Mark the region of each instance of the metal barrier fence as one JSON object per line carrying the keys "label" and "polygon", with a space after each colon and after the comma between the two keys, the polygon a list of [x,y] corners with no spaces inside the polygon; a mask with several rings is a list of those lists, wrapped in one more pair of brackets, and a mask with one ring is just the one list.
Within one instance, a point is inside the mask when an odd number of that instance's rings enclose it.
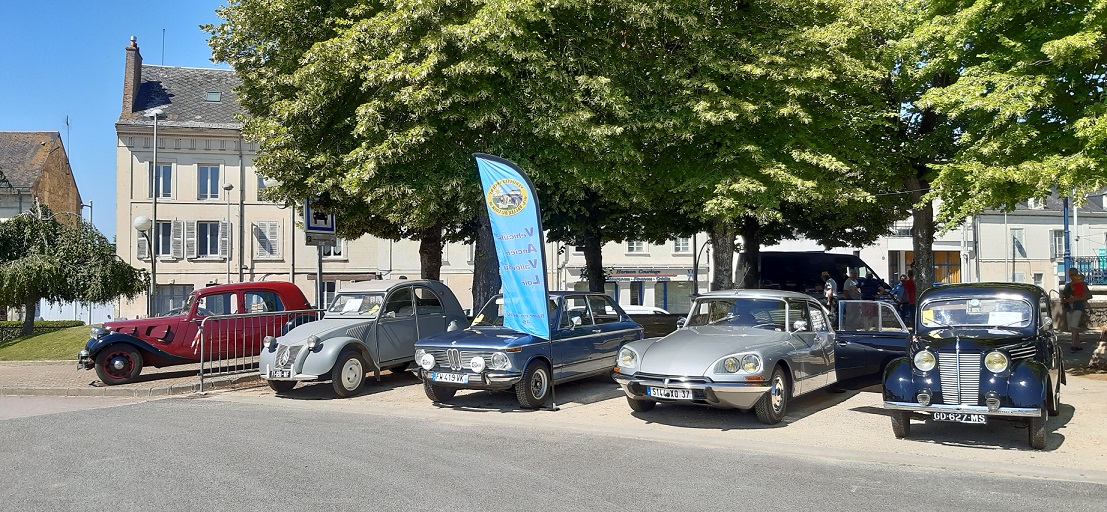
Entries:
{"label": "metal barrier fence", "polygon": [[1073,264],[1080,272],[1084,277],[1085,282],[1092,284],[1107,284],[1107,257],[1074,257]]}
{"label": "metal barrier fence", "polygon": [[202,322],[193,343],[193,347],[198,351],[200,361],[199,380],[199,392],[203,394],[205,377],[243,373],[257,369],[263,339],[267,336],[277,337],[286,333],[294,327],[322,317],[322,310],[298,310],[289,311],[207,316]]}

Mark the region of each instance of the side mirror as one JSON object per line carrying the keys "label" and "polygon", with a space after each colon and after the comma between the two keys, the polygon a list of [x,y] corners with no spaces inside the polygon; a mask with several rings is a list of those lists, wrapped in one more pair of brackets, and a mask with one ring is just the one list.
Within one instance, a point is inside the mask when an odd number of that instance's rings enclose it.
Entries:
{"label": "side mirror", "polygon": [[686,317],[682,317],[677,319],[676,324],[677,329],[683,328],[685,325],[687,320]]}
{"label": "side mirror", "polygon": [[796,320],[793,325],[793,331],[806,331],[808,328],[808,323],[804,320]]}
{"label": "side mirror", "polygon": [[583,324],[582,323],[582,319],[578,316],[571,316],[570,321],[573,328],[578,327]]}

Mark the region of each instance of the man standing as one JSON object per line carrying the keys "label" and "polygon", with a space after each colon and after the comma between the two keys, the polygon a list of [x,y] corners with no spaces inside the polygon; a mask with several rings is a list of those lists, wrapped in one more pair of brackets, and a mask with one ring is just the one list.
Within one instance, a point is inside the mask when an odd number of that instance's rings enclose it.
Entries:
{"label": "man standing", "polygon": [[843,284],[843,290],[846,300],[859,300],[862,298],[861,293],[857,279],[857,271],[854,269],[848,269],[847,278]]}
{"label": "man standing", "polygon": [[[835,280],[831,278],[828,271],[821,271],[821,277],[824,282],[824,294],[825,304],[828,309],[832,309],[834,301],[836,297],[837,287]],[[834,314],[832,310],[832,315]]]}
{"label": "man standing", "polygon": [[1066,321],[1071,334],[1071,351],[1075,352],[1082,350],[1082,344],[1079,337],[1081,323],[1086,306],[1086,301],[1092,297],[1089,288],[1076,268],[1069,268],[1068,273],[1070,280],[1063,289],[1061,296],[1064,310],[1066,314]]}
{"label": "man standing", "polygon": [[903,313],[903,318],[909,325],[913,325],[916,307],[916,286],[913,279],[914,275],[913,269],[909,269],[907,272],[907,279],[903,283],[907,300]]}

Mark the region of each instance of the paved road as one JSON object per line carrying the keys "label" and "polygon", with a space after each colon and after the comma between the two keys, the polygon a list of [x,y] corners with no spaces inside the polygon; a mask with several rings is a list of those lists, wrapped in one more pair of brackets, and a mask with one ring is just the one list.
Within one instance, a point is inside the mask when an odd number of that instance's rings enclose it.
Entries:
{"label": "paved road", "polygon": [[[913,510],[1024,510],[1029,502],[1063,510],[1103,510],[1104,482],[1075,478],[1050,480],[984,472],[969,466],[944,470],[862,460],[841,449],[786,448],[812,415],[802,415],[781,428],[755,428],[753,418],[692,414],[689,420],[675,421],[676,413],[659,406],[656,419],[634,417],[607,400],[589,403],[573,402],[583,394],[565,389],[563,411],[519,411],[508,406],[511,396],[490,395],[462,397],[460,408],[413,408],[416,413],[400,415],[387,396],[412,386],[395,386],[383,392],[345,400],[327,400],[321,390],[310,388],[291,399],[235,391],[201,398],[168,398],[119,406],[0,420],[0,456],[8,462],[0,470],[0,501],[7,510],[412,510],[708,510],[773,509],[839,511],[900,509]],[[577,415],[596,405],[631,421],[610,423],[599,418],[581,422]],[[828,400],[838,406],[860,395],[847,393]],[[772,434],[779,442],[764,443],[747,434]],[[881,438],[889,433],[875,432],[858,437]]]}

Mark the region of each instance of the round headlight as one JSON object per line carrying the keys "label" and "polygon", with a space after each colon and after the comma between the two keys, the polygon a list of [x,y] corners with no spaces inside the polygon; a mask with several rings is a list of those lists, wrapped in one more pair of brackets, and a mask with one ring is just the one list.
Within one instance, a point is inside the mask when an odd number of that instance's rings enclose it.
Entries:
{"label": "round headlight", "polygon": [[1008,369],[1009,361],[1006,355],[998,351],[994,351],[987,354],[984,359],[985,368],[994,373],[1000,373]]}
{"label": "round headlight", "polygon": [[496,352],[492,354],[491,361],[491,368],[497,370],[502,370],[507,369],[510,365],[509,360],[505,353],[500,352]]}
{"label": "round headlight", "polygon": [[320,344],[320,339],[314,335],[310,335],[307,340],[307,350],[313,350]]}
{"label": "round headlight", "polygon": [[756,373],[760,371],[761,367],[761,360],[759,356],[752,354],[747,354],[742,357],[741,362],[741,367],[743,371],[750,373]]}
{"label": "round headlight", "polygon": [[426,352],[424,349],[416,349],[414,359],[414,360],[418,365],[418,363],[422,357]]}
{"label": "round headlight", "polygon": [[475,356],[471,359],[470,364],[471,370],[476,373],[480,373],[485,369],[486,363],[483,357],[479,356]]}
{"label": "round headlight", "polygon": [[418,363],[424,370],[428,370],[432,369],[435,365],[435,361],[434,356],[428,353],[424,353],[418,358]]}
{"label": "round headlight", "polygon": [[917,369],[924,372],[933,370],[936,366],[936,359],[933,353],[928,350],[921,350],[914,357],[914,363]]}
{"label": "round headlight", "polygon": [[272,336],[264,336],[262,343],[264,348],[270,350],[274,348],[276,344],[276,338]]}
{"label": "round headlight", "polygon": [[622,348],[619,353],[617,363],[618,366],[626,368],[635,368],[637,363],[637,356],[636,352],[628,348]]}
{"label": "round headlight", "polygon": [[98,338],[102,336],[108,331],[101,327],[91,327],[91,338]]}
{"label": "round headlight", "polygon": [[736,373],[739,367],[739,363],[737,359],[733,357],[729,357],[724,360],[723,364],[726,371],[732,373]]}

